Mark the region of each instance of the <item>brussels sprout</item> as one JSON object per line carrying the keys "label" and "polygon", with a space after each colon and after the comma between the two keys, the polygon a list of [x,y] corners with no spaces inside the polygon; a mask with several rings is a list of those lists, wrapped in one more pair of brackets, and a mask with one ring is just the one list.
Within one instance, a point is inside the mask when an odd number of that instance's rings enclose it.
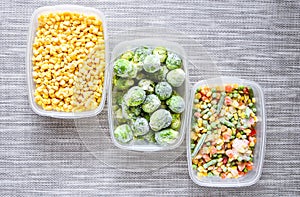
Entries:
{"label": "brussels sprout", "polygon": [[145,78],[145,74],[141,72],[137,74],[136,79],[136,80],[140,81],[138,80],[141,80]]}
{"label": "brussels sprout", "polygon": [[153,79],[154,79],[158,81],[166,81],[166,78],[167,74],[169,71],[166,66],[162,66],[159,71],[158,70],[155,74],[154,72]]}
{"label": "brussels sprout", "polygon": [[124,100],[126,105],[129,106],[137,106],[143,103],[146,97],[146,95],[145,91],[141,88],[137,86],[133,86],[135,87],[131,87],[128,91],[124,96]]}
{"label": "brussels sprout", "polygon": [[165,47],[156,47],[153,51],[152,53],[160,58],[160,62],[163,62],[161,63],[165,62],[165,61],[167,57],[167,51]]}
{"label": "brussels sprout", "polygon": [[114,132],[114,136],[119,142],[124,143],[128,142],[133,139],[133,133],[129,125],[127,124],[124,124],[120,125],[116,128]]}
{"label": "brussels sprout", "polygon": [[132,128],[134,135],[137,136],[144,135],[149,132],[149,126],[148,122],[145,118],[139,117],[133,122],[131,129]]}
{"label": "brussels sprout", "polygon": [[172,114],[172,119],[171,128],[175,130],[179,130],[181,125],[181,123],[180,114]]}
{"label": "brussels sprout", "polygon": [[139,47],[141,48],[137,48],[134,53],[134,57],[133,58],[134,62],[140,62],[144,60],[147,55],[151,54],[151,50],[147,47]]}
{"label": "brussels sprout", "polygon": [[126,52],[121,55],[121,59],[125,59],[130,61],[133,59],[134,53],[132,51],[128,51]]}
{"label": "brussels sprout", "polygon": [[182,113],[184,111],[185,105],[184,100],[181,96],[177,96],[173,95],[171,98],[166,101],[166,103],[171,110],[175,113]]}
{"label": "brussels sprout", "polygon": [[151,94],[152,93],[154,92],[155,84],[154,82],[148,79],[143,79],[139,81],[138,86],[140,87],[145,91]]}
{"label": "brussels sprout", "polygon": [[171,84],[174,87],[180,87],[183,83],[185,79],[185,72],[181,69],[174,69],[176,70],[171,70],[167,75],[167,82]]}
{"label": "brussels sprout", "polygon": [[151,113],[157,110],[159,107],[161,103],[161,102],[157,96],[153,94],[151,94],[147,96],[142,106],[143,111],[147,113]]}
{"label": "brussels sprout", "polygon": [[168,69],[172,70],[176,69],[181,68],[182,64],[182,60],[181,59],[178,55],[173,53],[169,53],[167,58],[166,60],[166,64]]}
{"label": "brussels sprout", "polygon": [[179,132],[172,129],[167,129],[163,130],[159,132],[155,133],[155,140],[156,140],[158,144],[162,145],[166,145],[171,144],[175,142],[179,135]]}
{"label": "brussels sprout", "polygon": [[150,122],[149,124],[152,130],[154,131],[158,131],[171,125],[172,117],[170,112],[164,109],[160,109],[156,111],[150,116]]}
{"label": "brussels sprout", "polygon": [[149,73],[153,73],[157,71],[161,68],[160,61],[159,57],[155,55],[147,55],[144,60],[143,63],[143,67],[145,71]]}
{"label": "brussels sprout", "polygon": [[130,107],[125,104],[125,102],[123,102],[121,106],[122,106],[122,114],[124,118],[130,120],[135,119],[140,115],[142,111],[140,107],[138,106],[132,106]]}
{"label": "brussels sprout", "polygon": [[122,110],[120,107],[119,109],[115,111],[114,115],[116,120],[120,123],[125,123],[126,121],[126,120],[123,116]]}
{"label": "brussels sprout", "polygon": [[155,87],[155,93],[159,98],[161,100],[165,100],[169,98],[172,94],[172,88],[170,84],[166,82],[162,82],[158,83]]}
{"label": "brussels sprout", "polygon": [[133,64],[127,60],[123,59],[119,59],[115,61],[114,66],[114,72],[115,72],[117,76],[122,77],[130,77],[130,74],[134,71]]}
{"label": "brussels sprout", "polygon": [[125,78],[115,78],[114,80],[114,84],[117,89],[121,90],[125,90],[134,85],[134,80]]}
{"label": "brussels sprout", "polygon": [[124,92],[116,89],[114,89],[112,93],[114,96],[112,98],[112,103],[115,104],[120,105],[122,104]]}
{"label": "brussels sprout", "polygon": [[146,141],[150,143],[156,143],[155,136],[155,132],[151,130],[145,135],[141,137],[145,138],[143,139]]}

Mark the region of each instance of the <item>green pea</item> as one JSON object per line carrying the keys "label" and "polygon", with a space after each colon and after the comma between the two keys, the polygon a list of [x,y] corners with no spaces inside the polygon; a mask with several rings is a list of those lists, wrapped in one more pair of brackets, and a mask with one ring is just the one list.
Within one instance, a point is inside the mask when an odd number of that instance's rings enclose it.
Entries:
{"label": "green pea", "polygon": [[199,100],[198,99],[194,99],[194,103],[199,103]]}
{"label": "green pea", "polygon": [[215,176],[213,174],[213,173],[210,172],[206,175],[209,177]]}
{"label": "green pea", "polygon": [[239,91],[242,91],[244,88],[243,84],[242,86],[241,84],[238,88]]}
{"label": "green pea", "polygon": [[244,168],[243,172],[244,170],[244,172],[248,172],[247,168]]}
{"label": "green pea", "polygon": [[207,134],[211,134],[211,131],[207,131]]}
{"label": "green pea", "polygon": [[254,108],[251,110],[255,113],[257,110],[258,109]]}
{"label": "green pea", "polygon": [[216,98],[217,97],[217,93],[212,93],[212,98]]}
{"label": "green pea", "polygon": [[211,108],[210,107],[212,106],[210,102],[208,105],[207,103],[207,107]]}
{"label": "green pea", "polygon": [[207,114],[209,117],[212,116],[212,112],[209,111]]}
{"label": "green pea", "polygon": [[210,142],[206,142],[206,145],[209,146],[211,145]]}
{"label": "green pea", "polygon": [[216,92],[216,88],[211,88],[211,92],[215,93]]}
{"label": "green pea", "polygon": [[253,103],[250,103],[247,105],[251,108],[253,105]]}
{"label": "green pea", "polygon": [[195,144],[191,144],[191,148],[194,149],[195,148]]}
{"label": "green pea", "polygon": [[207,125],[206,129],[209,131],[213,129],[212,128],[211,125]]}
{"label": "green pea", "polygon": [[197,165],[193,164],[192,167],[195,171],[197,169]]}

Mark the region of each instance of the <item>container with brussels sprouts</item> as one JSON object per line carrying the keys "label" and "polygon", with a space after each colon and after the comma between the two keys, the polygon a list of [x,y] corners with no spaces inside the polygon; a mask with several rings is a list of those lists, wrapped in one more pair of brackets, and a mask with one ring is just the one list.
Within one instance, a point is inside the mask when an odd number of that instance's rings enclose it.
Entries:
{"label": "container with brussels sprouts", "polygon": [[115,57],[112,64],[111,105],[111,132],[114,142],[118,147],[126,149],[148,151],[161,150],[175,148],[181,143],[184,135],[184,120],[186,92],[186,70],[182,52],[177,48],[173,50],[167,46],[154,46],[150,43],[149,45],[141,46],[137,46],[128,51],[128,47],[124,47],[124,52]]}

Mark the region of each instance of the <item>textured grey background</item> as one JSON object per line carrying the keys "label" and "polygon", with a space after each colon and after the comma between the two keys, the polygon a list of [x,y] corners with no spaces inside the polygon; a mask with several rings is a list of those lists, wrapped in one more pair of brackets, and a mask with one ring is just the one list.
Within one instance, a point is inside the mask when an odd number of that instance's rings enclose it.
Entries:
{"label": "textured grey background", "polygon": [[[300,71],[299,67],[300,39],[300,1],[240,0],[169,1],[165,0],[141,2],[135,1],[56,1],[2,0],[0,11],[1,32],[0,43],[1,48],[0,55],[0,196],[92,196],[96,195],[113,196],[161,196],[165,195],[176,196],[300,196],[300,147],[299,143],[300,111],[299,105],[300,97]],[[261,178],[255,185],[243,188],[205,188],[197,186],[189,178],[185,154],[180,155],[173,164],[155,172],[143,173],[131,173],[119,171],[96,160],[86,149],[75,130],[74,122],[70,121],[41,117],[33,113],[28,103],[25,72],[25,57],[27,33],[30,17],[34,10],[41,6],[70,3],[94,7],[103,11],[108,19],[108,31],[115,34],[129,27],[160,25],[177,29],[196,39],[199,39],[215,61],[224,75],[235,76],[256,81],[262,86],[265,93],[267,118],[267,142],[265,160]]]}

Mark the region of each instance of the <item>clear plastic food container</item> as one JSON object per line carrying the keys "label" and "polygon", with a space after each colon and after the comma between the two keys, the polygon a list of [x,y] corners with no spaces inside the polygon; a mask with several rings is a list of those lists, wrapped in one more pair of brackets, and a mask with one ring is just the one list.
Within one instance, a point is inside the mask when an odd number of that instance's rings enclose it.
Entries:
{"label": "clear plastic food container", "polygon": [[[265,129],[265,112],[264,97],[262,89],[258,84],[252,81],[246,80],[241,79],[233,77],[219,77],[200,81],[194,85],[190,93],[190,100],[188,108],[188,129],[186,142],[187,144],[187,156],[188,162],[189,174],[192,180],[197,184],[201,186],[216,187],[235,187],[248,186],[252,185],[258,181],[261,175],[264,157],[265,151],[266,132]],[[190,143],[191,135],[191,128],[192,116],[193,100],[195,92],[199,87],[204,86],[212,87],[219,86],[223,86],[226,84],[237,84],[252,87],[256,101],[256,108],[257,110],[256,115],[258,120],[255,128],[256,130],[256,137],[257,141],[254,149],[253,164],[253,169],[243,176],[238,178],[228,178],[222,179],[218,176],[204,177],[198,178],[196,170],[192,170],[191,147],[191,141]]]}
{"label": "clear plastic food container", "polygon": [[32,55],[32,47],[36,33],[36,29],[38,25],[38,17],[43,14],[63,12],[70,12],[82,14],[90,16],[94,16],[102,21],[103,31],[104,36],[105,54],[105,61],[107,62],[109,58],[108,47],[108,43],[106,25],[106,20],[104,14],[100,11],[93,8],[74,5],[58,5],[54,6],[49,6],[41,7],[35,10],[31,18],[28,35],[28,39],[26,57],[26,62],[27,82],[29,97],[29,102],[31,107],[34,112],[42,116],[49,116],[51,117],[68,119],[79,118],[95,116],[101,112],[105,104],[106,93],[107,87],[107,73],[105,69],[102,97],[101,101],[97,108],[93,110],[80,112],[60,112],[52,110],[53,111],[47,111],[37,104],[34,99],[35,83],[34,83],[32,74],[33,70],[32,59],[31,61]]}
{"label": "clear plastic food container", "polygon": [[159,46],[163,46],[169,51],[173,52],[177,54],[181,57],[183,62],[182,67],[186,74],[185,76],[185,80],[183,84],[177,91],[181,97],[182,96],[187,106],[188,97],[187,93],[189,81],[188,76],[187,63],[186,58],[186,52],[178,43],[154,38],[146,38],[142,39],[139,39],[127,41],[122,42],[115,46],[112,52],[110,66],[109,70],[110,74],[109,73],[110,79],[109,83],[108,104],[110,132],[113,143],[118,147],[122,149],[141,151],[153,151],[173,149],[179,146],[182,142],[185,136],[186,120],[185,118],[187,113],[186,109],[181,115],[181,126],[179,130],[179,136],[175,142],[169,145],[163,146],[164,145],[146,144],[122,144],[117,141],[114,136],[115,123],[114,122],[115,118],[113,114],[112,103],[112,99],[114,96],[112,89],[113,64],[116,59],[123,53],[129,50],[133,50],[139,47],[144,46],[152,47],[154,48]]}

